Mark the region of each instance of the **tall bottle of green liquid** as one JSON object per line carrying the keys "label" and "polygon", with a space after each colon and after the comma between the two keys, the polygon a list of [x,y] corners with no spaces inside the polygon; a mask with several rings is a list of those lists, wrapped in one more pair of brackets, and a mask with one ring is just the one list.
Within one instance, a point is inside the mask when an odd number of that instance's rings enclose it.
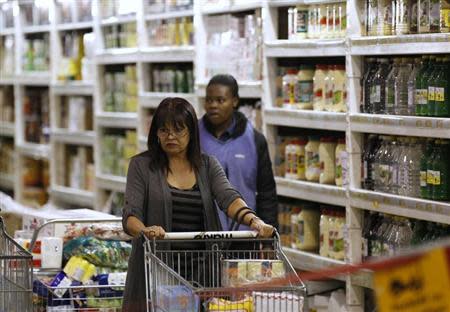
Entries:
{"label": "tall bottle of green liquid", "polygon": [[420,70],[417,75],[416,79],[415,88],[415,115],[420,116],[422,110],[422,106],[427,104],[427,101],[425,97],[425,93],[426,95],[428,90],[422,89],[422,81],[425,74],[428,69],[430,58],[429,56],[422,56],[422,62]]}
{"label": "tall bottle of green liquid", "polygon": [[437,72],[439,71],[440,65],[440,58],[434,57],[432,55],[431,60],[431,64],[429,68],[424,76],[423,83],[422,85],[424,89],[427,89],[427,98],[426,96],[427,101],[426,105],[422,106],[421,116],[428,116],[428,108],[431,106],[435,107],[434,106],[434,87],[433,82]]}
{"label": "tall bottle of green liquid", "polygon": [[448,160],[449,147],[450,145],[448,140],[440,140],[438,147],[438,152],[433,159],[432,166],[433,173],[434,177],[434,182],[432,195],[432,199],[441,201],[450,199],[450,181],[449,176],[450,172],[450,163]]}
{"label": "tall bottle of green liquid", "polygon": [[429,188],[427,184],[427,168],[429,159],[431,159],[432,154],[434,146],[433,145],[433,141],[430,139],[428,139],[426,144],[426,148],[420,160],[420,197],[425,199],[429,199],[431,198],[431,194],[429,192]]}
{"label": "tall bottle of green liquid", "polygon": [[429,72],[427,84],[428,84],[428,97],[426,113],[427,116],[434,116],[435,108],[435,85],[437,82],[442,69],[442,64],[443,59],[439,57],[437,57],[432,71]]}
{"label": "tall bottle of green liquid", "polygon": [[434,159],[439,156],[440,151],[439,146],[440,148],[440,140],[435,140],[433,146],[431,154],[427,161],[426,168],[427,166],[427,187],[426,194],[428,195],[427,199],[433,199],[433,195],[435,182],[434,165]]}
{"label": "tall bottle of green liquid", "polygon": [[429,59],[428,65],[422,76],[420,80],[420,89],[421,99],[419,112],[418,116],[427,116],[428,106],[428,81],[430,77],[430,75],[434,70],[436,57],[434,56],[430,56]]}
{"label": "tall bottle of green liquid", "polygon": [[439,76],[435,80],[435,97],[434,116],[439,117],[450,117],[450,57],[445,57],[441,66],[441,70]]}

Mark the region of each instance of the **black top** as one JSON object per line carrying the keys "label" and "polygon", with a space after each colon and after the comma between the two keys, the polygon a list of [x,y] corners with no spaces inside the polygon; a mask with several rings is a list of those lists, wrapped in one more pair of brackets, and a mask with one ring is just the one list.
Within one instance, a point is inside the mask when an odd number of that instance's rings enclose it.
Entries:
{"label": "black top", "polygon": [[204,220],[203,205],[199,187],[195,184],[193,188],[186,190],[179,189],[169,185],[172,197],[172,205],[173,209],[172,218],[172,232],[204,231]]}

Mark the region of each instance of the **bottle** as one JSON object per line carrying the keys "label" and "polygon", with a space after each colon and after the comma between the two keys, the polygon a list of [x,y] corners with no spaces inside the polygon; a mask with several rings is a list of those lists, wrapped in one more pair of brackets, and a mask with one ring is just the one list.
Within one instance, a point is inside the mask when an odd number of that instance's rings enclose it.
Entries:
{"label": "bottle", "polygon": [[313,109],[313,81],[315,70],[314,72],[314,67],[307,65],[301,65],[297,77],[298,86],[297,89],[298,91],[297,108],[302,109]]}
{"label": "bottle", "polygon": [[404,144],[403,149],[400,156],[399,167],[399,195],[413,197],[420,197],[420,156],[422,152],[421,144],[419,146],[417,139],[411,138]]}
{"label": "bottle", "polygon": [[430,16],[430,32],[432,33],[436,33],[440,32],[440,10],[441,2],[445,2],[446,1],[438,0],[430,0],[430,12],[429,10]]}
{"label": "bottle", "polygon": [[346,149],[345,137],[343,137],[338,139],[338,143],[335,150],[336,170],[335,178],[335,182],[336,186],[340,186],[339,187],[348,185],[347,175],[348,157]]}
{"label": "bottle", "polygon": [[433,115],[437,117],[450,117],[450,100],[449,96],[450,88],[450,76],[449,72],[450,70],[449,61],[449,57],[445,57],[441,65],[441,69],[437,76],[434,80],[434,86],[435,98],[434,107],[429,107],[429,116],[431,111]]}
{"label": "bottle", "polygon": [[328,25],[329,11],[329,7],[326,5],[320,5],[319,8],[319,38],[326,38],[326,37],[328,33]]}
{"label": "bottle", "polygon": [[345,65],[334,65],[334,80],[332,102],[332,106],[331,110],[334,112],[347,112],[346,99],[346,82]]}
{"label": "bottle", "polygon": [[334,138],[328,137],[323,137],[320,139],[319,150],[320,172],[319,183],[324,184],[334,184],[336,171],[335,170],[335,157],[336,143]]}
{"label": "bottle", "polygon": [[292,69],[287,69],[286,74],[283,76],[282,81],[283,89],[282,87],[283,93],[283,107],[286,108],[291,109],[289,108],[294,108],[296,103],[297,85],[297,71],[298,70],[290,68]]}
{"label": "bottle", "polygon": [[377,135],[371,134],[368,138],[365,150],[362,158],[363,162],[363,166],[362,171],[363,175],[362,180],[362,188],[369,190],[374,190],[374,173],[375,157],[379,148],[379,141]]}
{"label": "bottle", "polygon": [[436,62],[434,63],[433,70],[429,73],[427,81],[428,89],[428,97],[426,109],[423,110],[422,113],[427,116],[433,116],[435,109],[435,80],[438,76],[441,69],[441,58],[436,58]]}
{"label": "bottle", "polygon": [[440,14],[440,32],[442,33],[446,33],[450,32],[450,2],[445,0],[443,1],[441,1]]}
{"label": "bottle", "polygon": [[320,227],[320,213],[313,205],[309,205],[305,204],[298,215],[297,219],[299,232],[298,233],[298,238],[297,247],[299,250],[315,252],[319,251]]}
{"label": "bottle", "polygon": [[416,34],[418,31],[418,0],[411,0],[410,3],[410,13],[411,11],[410,26],[409,33],[412,34]]}
{"label": "bottle", "polygon": [[420,116],[422,111],[422,107],[423,105],[427,105],[427,98],[425,98],[425,94],[427,94],[428,90],[427,88],[426,90],[422,88],[422,83],[423,77],[426,72],[428,69],[429,64],[429,60],[430,60],[428,56],[422,56],[421,68],[417,74],[416,80],[415,91],[415,114],[416,116]]}
{"label": "bottle", "polygon": [[450,144],[448,140],[440,140],[438,144],[435,156],[433,158],[432,167],[434,180],[432,192],[432,199],[441,201],[450,200],[450,180],[449,176],[450,172],[450,164],[448,160],[448,157],[450,150],[449,148]]}
{"label": "bottle", "polygon": [[320,221],[319,225],[320,229],[320,234],[319,232],[320,237],[319,242],[320,240],[319,255],[325,257],[329,257],[329,209],[325,208],[322,208],[321,211]]}
{"label": "bottle", "polygon": [[318,37],[319,20],[318,13],[318,7],[315,5],[310,5],[308,9],[308,24],[307,37],[311,39],[319,38]]}
{"label": "bottle", "polygon": [[305,139],[300,139],[296,141],[297,145],[297,158],[296,156],[297,162],[297,175],[296,179],[300,180],[304,180],[306,179],[305,172],[306,174],[306,169],[305,156],[306,152],[305,149],[307,142]]}
{"label": "bottle", "polygon": [[432,153],[434,149],[433,141],[429,139],[426,144],[425,151],[420,158],[420,197],[425,199],[429,199],[431,198],[431,194],[429,192],[429,188],[427,184],[427,170],[428,162],[432,155]]}
{"label": "bottle", "polygon": [[308,6],[304,5],[297,5],[296,8],[296,23],[295,21],[296,29],[295,38],[300,40],[305,39],[307,38],[308,26]]}
{"label": "bottle", "polygon": [[320,142],[318,136],[311,136],[308,138],[308,142],[305,147],[305,155],[306,171],[305,176],[307,181],[314,182],[319,182],[320,176],[320,167],[319,152],[319,148]]}
{"label": "bottle", "polygon": [[288,179],[292,179],[293,175],[292,168],[293,157],[293,153],[292,150],[293,146],[292,142],[289,142],[285,147],[285,178]]}
{"label": "bottle", "polygon": [[396,0],[395,3],[396,3],[395,16],[395,34],[398,35],[404,35],[409,33],[410,27],[410,22],[411,14],[410,7],[411,9],[410,1],[408,0]]}
{"label": "bottle", "polygon": [[363,77],[362,86],[362,109],[361,111],[365,113],[373,113],[373,107],[371,106],[370,97],[370,87],[374,76],[377,71],[378,68],[377,63],[375,58],[368,58],[367,61],[367,68]]}
{"label": "bottle", "polygon": [[400,154],[403,144],[407,143],[404,138],[398,138],[400,139],[393,140],[390,147],[390,152],[386,159],[386,163],[388,164],[389,168],[389,173],[388,180],[386,184],[386,188],[385,191],[392,194],[398,194],[399,183],[398,179],[399,165]]}
{"label": "bottle", "polygon": [[390,162],[392,146],[391,145],[393,142],[393,137],[389,136],[382,136],[382,144],[375,158],[376,159],[375,174],[375,191],[384,192],[389,192],[389,187],[392,180],[390,175],[391,173]]}
{"label": "bottle", "polygon": [[333,103],[333,93],[334,89],[335,77],[336,70],[334,66],[332,65],[333,66],[329,66],[327,73],[325,77],[325,86],[324,90],[325,94],[324,111],[332,111]]}
{"label": "bottle", "polygon": [[430,31],[430,1],[432,0],[419,0],[418,3],[418,33],[429,33]]}
{"label": "bottle", "polygon": [[408,102],[407,115],[411,116],[415,114],[416,96],[416,88],[415,90],[416,82],[416,78],[420,69],[420,59],[415,57],[414,62],[414,66],[408,78],[407,87],[408,85]]}
{"label": "bottle", "polygon": [[401,62],[397,76],[395,82],[395,115],[408,115],[408,79],[411,72],[411,66],[408,62],[408,59],[404,58],[401,61]]}
{"label": "bottle", "polygon": [[383,113],[386,114],[395,114],[395,94],[396,96],[395,90],[395,86],[400,67],[401,61],[403,61],[399,58],[394,58],[393,64],[389,73],[386,79],[385,86],[385,105]]}
{"label": "bottle", "polygon": [[395,7],[392,6],[392,0],[378,0],[378,35],[381,36],[388,36],[393,34],[393,28],[395,21],[395,14],[393,14]]}
{"label": "bottle", "polygon": [[368,0],[367,7],[367,32],[368,36],[376,36],[378,31],[378,27],[379,21],[378,17],[379,17],[378,11],[379,7],[378,4],[378,0]]}
{"label": "bottle", "polygon": [[386,78],[388,74],[389,70],[389,60],[384,58],[379,60],[380,63],[379,68],[372,81],[371,90],[371,105],[373,108],[375,114],[381,114],[384,112],[385,96],[385,86]]}
{"label": "bottle", "polygon": [[317,64],[316,67],[315,73],[313,79],[314,96],[313,99],[313,109],[316,111],[321,111],[325,109],[325,79],[327,75],[328,69],[328,65],[321,64]]}
{"label": "bottle", "polygon": [[[432,56],[429,57],[429,62],[427,68],[424,72],[420,81],[421,97],[421,104],[424,103],[420,107],[419,115],[422,116],[427,116],[428,112],[428,101],[430,100],[429,89],[429,82],[430,76],[433,72],[435,68],[435,63],[436,57]],[[433,96],[434,98],[434,94],[433,92]]]}

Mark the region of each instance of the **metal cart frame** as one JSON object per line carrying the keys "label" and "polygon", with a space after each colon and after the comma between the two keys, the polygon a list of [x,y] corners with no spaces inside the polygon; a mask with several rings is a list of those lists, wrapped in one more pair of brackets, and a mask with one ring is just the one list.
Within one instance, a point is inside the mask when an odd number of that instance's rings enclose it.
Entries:
{"label": "metal cart frame", "polygon": [[[147,310],[154,312],[175,310],[186,311],[203,311],[200,305],[205,304],[205,311],[219,311],[244,310],[244,307],[239,305],[243,298],[247,298],[246,306],[251,305],[253,311],[271,311],[302,312],[306,298],[306,288],[280,247],[278,235],[271,239],[265,239],[257,238],[255,232],[249,231],[236,231],[234,232],[201,232],[179,233],[166,233],[165,238],[161,240],[150,240],[145,238],[144,245],[145,255],[146,296]],[[286,279],[279,283],[272,283],[258,284],[251,280],[249,284],[231,284],[222,280],[224,260],[233,261],[256,260],[252,262],[269,263],[263,259],[279,260],[284,269],[283,275],[278,277]],[[190,244],[189,249],[177,249],[174,245],[179,246],[181,244]],[[211,308],[211,301],[214,297],[216,309]],[[191,246],[199,243],[197,248]]]}
{"label": "metal cart frame", "polygon": [[0,216],[0,312],[32,312],[32,284],[33,276],[32,255],[13,240],[6,232],[4,226],[3,220]]}

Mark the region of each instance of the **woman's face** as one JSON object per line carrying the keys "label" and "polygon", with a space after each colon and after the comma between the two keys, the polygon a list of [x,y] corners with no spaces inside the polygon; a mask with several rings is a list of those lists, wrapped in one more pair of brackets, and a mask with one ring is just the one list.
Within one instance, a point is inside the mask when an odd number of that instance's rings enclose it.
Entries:
{"label": "woman's face", "polygon": [[227,86],[218,84],[214,84],[207,87],[206,92],[205,109],[208,120],[215,126],[219,126],[224,124],[228,122],[232,117],[234,110],[238,104],[238,99],[232,96],[231,89]]}
{"label": "woman's face", "polygon": [[184,125],[181,127],[177,127],[173,125],[166,124],[165,126],[159,128],[157,132],[161,147],[165,153],[169,156],[173,156],[182,154],[186,153],[186,151],[190,141],[190,136],[188,128]]}

